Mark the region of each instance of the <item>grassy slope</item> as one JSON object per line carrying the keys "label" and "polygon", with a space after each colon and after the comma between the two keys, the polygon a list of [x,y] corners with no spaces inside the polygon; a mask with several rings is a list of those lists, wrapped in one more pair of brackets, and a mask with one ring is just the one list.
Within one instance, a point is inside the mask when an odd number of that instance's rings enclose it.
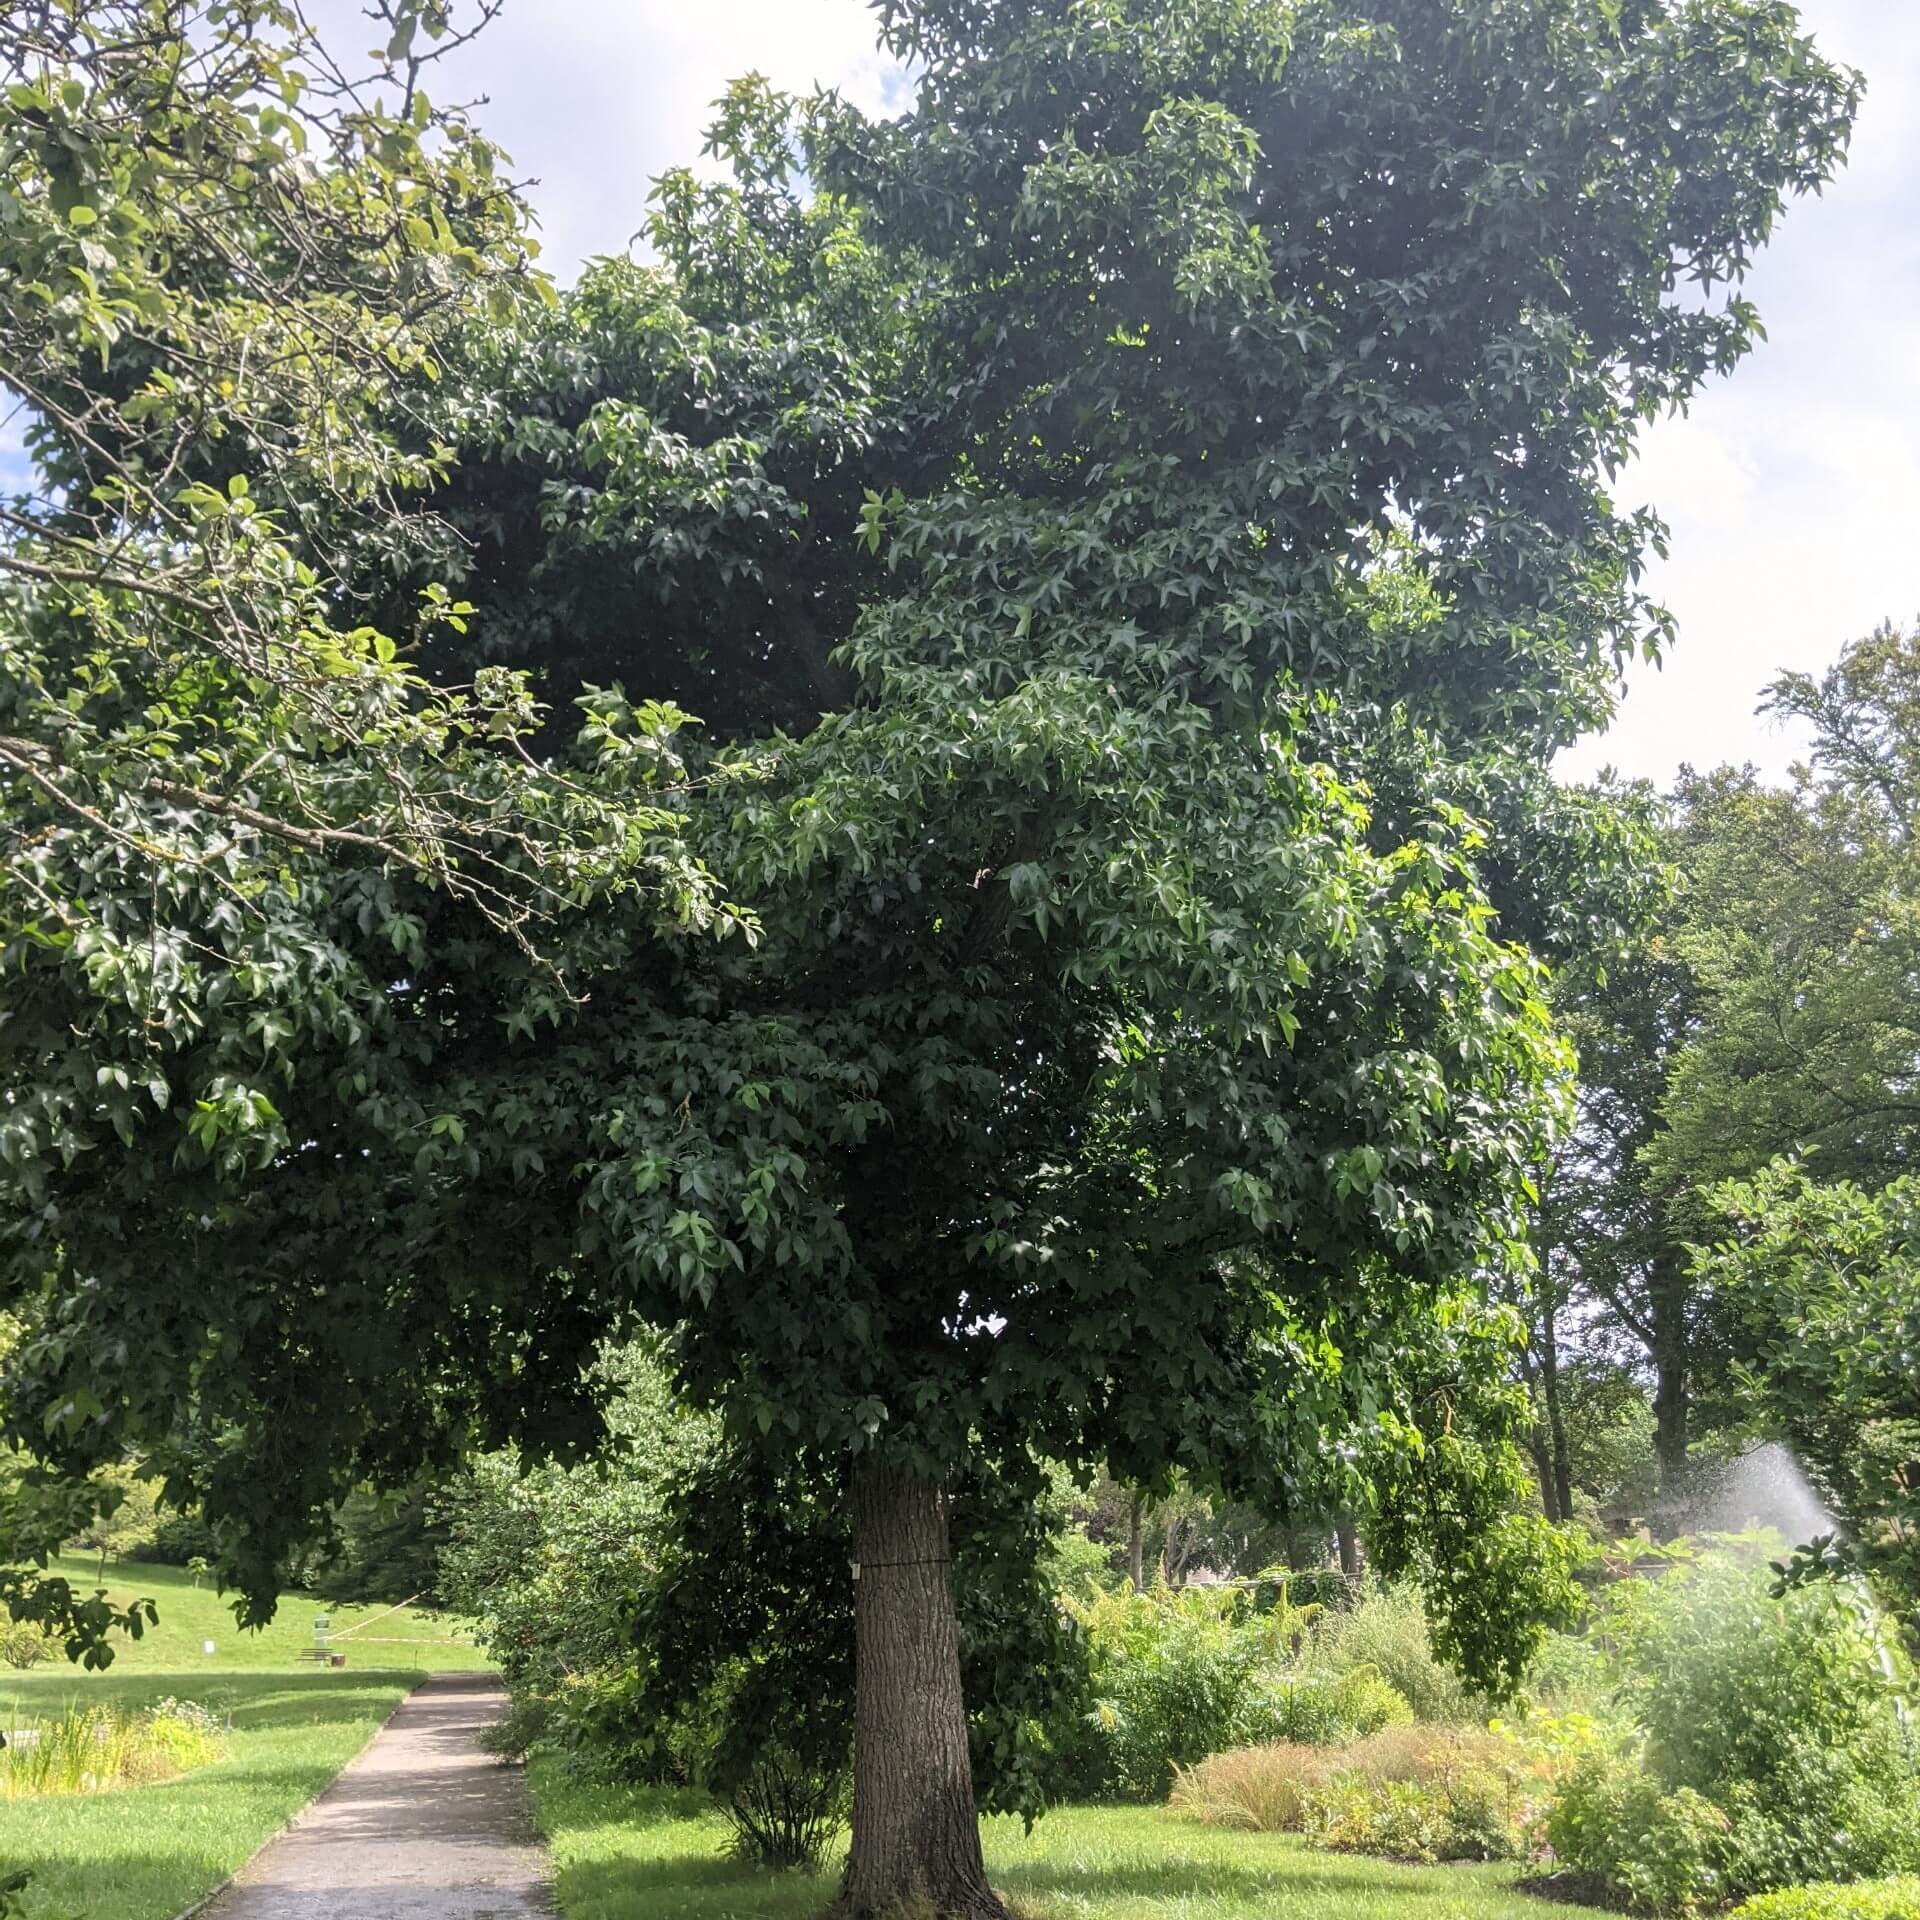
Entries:
{"label": "grassy slope", "polygon": [[[231,1712],[234,1730],[226,1760],[171,1783],[93,1797],[0,1803],[0,1863],[33,1870],[28,1911],[69,1920],[164,1920],[217,1883],[299,1810],[363,1745],[423,1672],[485,1666],[476,1648],[454,1639],[446,1623],[421,1614],[394,1615],[344,1643],[351,1663],[343,1672],[298,1662],[320,1605],[309,1596],[286,1595],[273,1625],[257,1635],[240,1635],[225,1602],[172,1568],[110,1565],[107,1586],[117,1597],[146,1596],[157,1601],[161,1623],[136,1643],[124,1643],[106,1674],[43,1667],[23,1676],[0,1670],[0,1728],[52,1711],[75,1699],[136,1707],[170,1694]],[[55,1569],[89,1591],[95,1583],[97,1561],[71,1560]],[[330,1609],[337,1630],[380,1609]],[[212,1658],[200,1651],[207,1638],[217,1643]]]}
{"label": "grassy slope", "polygon": [[[1379,1861],[1310,1852],[1294,1837],[1226,1832],[1183,1821],[1161,1807],[1075,1807],[1053,1811],[1026,1837],[1017,1818],[992,1818],[984,1826],[989,1869],[995,1887],[1019,1913],[1034,1920],[1386,1920],[1537,1920],[1554,1910],[1511,1889],[1516,1870],[1502,1867],[1410,1868]],[[579,1785],[552,1762],[537,1762],[531,1772],[540,1819],[553,1850],[557,1889],[566,1920],[810,1920],[830,1904],[832,1879],[763,1874],[725,1859],[726,1829],[692,1797]]]}
{"label": "grassy slope", "polygon": [[[160,1621],[137,1641],[119,1640],[111,1673],[168,1671],[174,1673],[295,1668],[302,1650],[312,1646],[315,1614],[329,1613],[333,1632],[352,1669],[440,1671],[486,1667],[486,1659],[442,1618],[414,1609],[375,1618],[387,1610],[379,1607],[331,1607],[311,1594],[282,1595],[274,1621],[260,1632],[242,1632],[236,1625],[229,1602],[205,1586],[195,1588],[182,1569],[110,1561],[105,1586],[117,1602],[150,1597],[157,1605]],[[60,1559],[48,1570],[68,1578],[77,1590],[90,1593],[98,1586],[98,1560],[85,1556]],[[12,1676],[0,1670],[0,1699],[8,1695]],[[201,1651],[205,1640],[215,1641],[216,1651],[210,1658]],[[365,1631],[340,1637],[361,1622]],[[32,1677],[37,1684],[46,1672],[41,1668]]]}

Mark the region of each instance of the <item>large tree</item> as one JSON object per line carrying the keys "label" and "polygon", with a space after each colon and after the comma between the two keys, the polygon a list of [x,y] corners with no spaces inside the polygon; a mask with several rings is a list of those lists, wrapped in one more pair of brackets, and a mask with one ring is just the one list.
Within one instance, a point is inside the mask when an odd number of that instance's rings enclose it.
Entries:
{"label": "large tree", "polygon": [[[415,666],[414,645],[463,610],[434,578],[377,627],[361,579],[418,565],[447,531],[424,497],[452,456],[422,420],[453,333],[552,296],[532,266],[525,212],[493,146],[425,91],[438,55],[465,37],[439,5],[387,0],[372,9],[382,47],[363,62],[337,63],[286,0],[88,0],[7,10],[0,26],[0,401],[31,456],[30,474],[0,505],[0,1042],[9,1082],[0,1129],[8,1217],[37,1263],[43,1167],[139,1134],[143,1116],[181,1097],[207,1145],[218,1133],[233,1164],[271,1152],[279,1119],[253,1063],[170,1080],[166,1058],[224,1025],[289,1040],[341,1016],[340,973],[315,927],[308,877],[331,858],[399,871],[468,903],[494,933],[526,946],[555,915],[639,879],[672,924],[712,923],[714,896],[639,776],[589,788],[536,761],[523,744],[541,723],[524,674],[501,668],[435,684]],[[30,1474],[0,1497],[1,1584],[93,1641],[112,1612],[22,1571],[33,1548],[86,1525],[89,1490]],[[143,1042],[46,1048],[36,966],[84,978],[92,1022]]]}
{"label": "large tree", "polygon": [[[196,927],[191,1018],[136,1020],[70,949],[10,939],[7,1073],[16,1113],[85,1069],[153,1100],[20,1139],[11,1159],[7,1291],[29,1328],[8,1375],[8,1424],[69,1473],[133,1448],[215,1518],[229,1575],[264,1605],[275,1555],[351,1486],[487,1440],[589,1445],[598,1345],[648,1322],[673,1327],[677,1377],[745,1445],[842,1488],[856,1559],[856,1808],[845,1907],[999,1915],[980,1864],[943,1495],[964,1464],[1037,1485],[1042,1456],[1159,1484],[1176,1471],[1285,1519],[1362,1505],[1377,1556],[1424,1572],[1444,1643],[1485,1683],[1511,1677],[1559,1563],[1513,1510],[1501,1428],[1509,1323],[1480,1303],[1486,1277],[1524,1262],[1525,1171],[1544,1153],[1565,1061],[1540,991],[1553,920],[1528,885],[1554,864],[1493,845],[1472,804],[1529,786],[1557,745],[1606,714],[1615,666],[1662,631],[1635,582],[1654,523],[1617,514],[1603,486],[1639,422],[1740,358],[1757,326],[1735,285],[1787,193],[1819,183],[1843,145],[1853,90],[1770,4],[1344,0],[892,0],[883,30],[921,74],[916,110],[892,124],[742,89],[718,131],[734,184],[665,188],[657,269],[604,268],[552,317],[485,322],[421,427],[458,447],[441,510],[471,541],[472,632],[438,640],[422,666],[457,680],[479,659],[545,667],[555,704],[583,703],[572,780],[602,801],[670,787],[684,846],[750,910],[753,942],[682,938],[633,892],[517,945],[469,892],[330,841],[285,847],[279,882],[301,914],[298,1020],[261,1012],[243,918]],[[204,901],[121,886],[125,919],[174,933]],[[689,735],[660,691],[711,721]]]}
{"label": "large tree", "polygon": [[[1538,1240],[1541,1275],[1532,1303],[1533,1341],[1556,1484],[1569,1480],[1570,1463],[1558,1393],[1562,1335],[1643,1375],[1651,1382],[1662,1522],[1681,1526],[1695,1398],[1713,1339],[1704,1301],[1688,1266],[1681,1190],[1657,1162],[1671,1075],[1695,1017],[1698,987],[1678,948],[1681,908],[1671,901],[1632,944],[1593,977],[1568,979],[1558,1006],[1580,1060],[1576,1115],[1543,1181]],[[1682,856],[1684,832],[1668,831],[1660,842],[1663,852]]]}
{"label": "large tree", "polygon": [[1781,789],[1727,782],[1694,865],[1685,947],[1701,988],[1701,1014],[1674,1065],[1659,1163],[1693,1184],[1694,1284],[1718,1301],[1757,1427],[1788,1439],[1864,1555],[1910,1606],[1920,1590],[1920,1398],[1915,1398],[1916,1260],[1915,1168],[1920,1142],[1920,636],[1888,626],[1848,646],[1824,675],[1783,674],[1770,690],[1770,706],[1809,729],[1810,757]]}

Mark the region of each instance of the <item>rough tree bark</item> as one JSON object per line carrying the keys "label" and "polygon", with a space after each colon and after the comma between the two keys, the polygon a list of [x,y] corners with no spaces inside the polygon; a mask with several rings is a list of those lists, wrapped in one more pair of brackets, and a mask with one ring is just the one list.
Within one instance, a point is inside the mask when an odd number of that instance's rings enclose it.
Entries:
{"label": "rough tree bark", "polygon": [[1652,1326],[1651,1356],[1655,1373],[1655,1449],[1659,1473],[1659,1529],[1663,1538],[1686,1530],[1690,1386],[1687,1265],[1683,1250],[1670,1246],[1655,1258],[1649,1291]]}
{"label": "rough tree bark", "polygon": [[1556,1298],[1550,1288],[1542,1298],[1540,1353],[1542,1391],[1547,1419],[1548,1445],[1554,1494],[1552,1518],[1567,1522],[1573,1516],[1570,1448],[1559,1384]]}
{"label": "rough tree bark", "polygon": [[987,1885],[970,1767],[944,1492],[894,1466],[865,1462],[855,1468],[851,1485],[856,1557],[856,1716],[852,1841],[837,1910],[844,1920],[870,1920],[910,1904],[956,1920],[1008,1920],[1007,1912]]}
{"label": "rough tree bark", "polygon": [[1363,1558],[1359,1539],[1351,1516],[1342,1514],[1337,1520],[1335,1531],[1339,1564],[1342,1574],[1349,1580],[1357,1579],[1363,1568]]}
{"label": "rough tree bark", "polygon": [[1144,1570],[1143,1529],[1145,1496],[1136,1492],[1132,1498],[1129,1511],[1128,1567],[1130,1581],[1136,1593],[1142,1589]]}

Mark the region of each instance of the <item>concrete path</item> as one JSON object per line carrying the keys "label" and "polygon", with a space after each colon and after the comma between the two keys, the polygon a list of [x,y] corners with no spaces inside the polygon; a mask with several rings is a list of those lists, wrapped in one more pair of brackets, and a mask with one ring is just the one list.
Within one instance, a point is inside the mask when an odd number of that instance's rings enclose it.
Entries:
{"label": "concrete path", "polygon": [[270,1843],[206,1909],[202,1920],[534,1920],[554,1913],[545,1895],[544,1869],[522,1775],[478,1748],[477,1737],[505,1708],[505,1691],[488,1675],[448,1675],[430,1679],[408,1699],[370,1745],[281,1837]]}

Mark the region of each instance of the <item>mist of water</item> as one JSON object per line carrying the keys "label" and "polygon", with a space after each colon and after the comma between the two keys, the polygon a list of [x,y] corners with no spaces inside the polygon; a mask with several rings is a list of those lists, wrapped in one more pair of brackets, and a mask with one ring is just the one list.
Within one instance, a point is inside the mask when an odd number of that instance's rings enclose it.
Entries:
{"label": "mist of water", "polygon": [[1722,1467],[1697,1467],[1686,1508],[1690,1531],[1736,1532],[1770,1527],[1794,1545],[1837,1530],[1838,1525],[1787,1448],[1772,1442],[1757,1446]]}

